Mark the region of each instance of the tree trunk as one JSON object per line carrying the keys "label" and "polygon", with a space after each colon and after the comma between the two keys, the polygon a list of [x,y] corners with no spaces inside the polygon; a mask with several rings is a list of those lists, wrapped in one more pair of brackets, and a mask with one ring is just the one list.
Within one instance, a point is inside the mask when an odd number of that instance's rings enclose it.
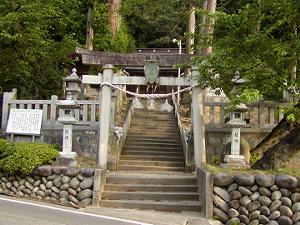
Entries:
{"label": "tree trunk", "polygon": [[297,79],[297,62],[296,59],[292,67],[291,74],[291,80],[293,81]]}
{"label": "tree trunk", "polygon": [[[257,154],[259,156],[263,155],[261,159],[256,162],[252,167],[254,169],[269,169],[283,167],[288,164],[290,160],[294,157],[294,155],[300,151],[300,124],[296,122],[292,123],[288,121],[284,117],[280,122],[264,140],[259,144],[251,151],[251,155]],[[294,107],[299,107],[300,105],[299,103]]]}
{"label": "tree trunk", "polygon": [[187,31],[185,51],[186,54],[193,54],[194,52],[193,46],[194,44],[195,23],[195,1],[193,0],[188,0],[188,16],[189,14],[187,25]]}
{"label": "tree trunk", "polygon": [[279,124],[275,127],[273,129],[256,147],[250,151],[251,155],[262,155],[271,148],[275,145],[279,143],[289,132],[295,128],[295,124],[289,123],[285,118],[281,120]]}
{"label": "tree trunk", "polygon": [[[214,23],[215,21],[213,17],[206,17],[204,33],[205,43],[206,48],[205,46],[203,49],[203,53],[204,55],[208,55],[208,54],[212,53],[212,47],[210,44],[213,33],[214,27]],[[215,0],[209,0],[207,4],[207,10],[208,10],[210,14],[215,14],[217,3],[217,1]]]}
{"label": "tree trunk", "polygon": [[88,10],[87,17],[86,34],[86,43],[85,45],[88,50],[93,50],[93,40],[94,36],[93,21],[93,16],[96,0],[89,0]]}
{"label": "tree trunk", "polygon": [[121,18],[120,20],[120,15],[119,13],[121,4],[121,0],[109,0],[109,23],[111,28],[113,40],[115,38],[120,26]]}
{"label": "tree trunk", "polygon": [[[297,79],[297,60],[295,60],[292,66],[291,75],[291,80],[294,81]],[[296,24],[294,26],[294,33],[296,37],[298,36],[298,32]]]}
{"label": "tree trunk", "polygon": [[[203,43],[204,31],[205,24],[206,22],[206,15],[202,14],[199,20],[200,21],[198,25],[199,26],[198,33],[198,44]],[[207,0],[203,0],[201,6],[202,10],[207,10],[207,6],[208,2]],[[196,50],[197,55],[202,53],[202,49],[198,47]]]}
{"label": "tree trunk", "polygon": [[252,167],[254,169],[262,169],[266,170],[267,169],[282,168],[288,166],[292,166],[294,165],[290,165],[290,161],[296,154],[300,152],[300,126],[298,125],[299,126],[295,128],[288,133],[282,140],[272,147],[267,151],[265,153],[262,158],[255,163]]}

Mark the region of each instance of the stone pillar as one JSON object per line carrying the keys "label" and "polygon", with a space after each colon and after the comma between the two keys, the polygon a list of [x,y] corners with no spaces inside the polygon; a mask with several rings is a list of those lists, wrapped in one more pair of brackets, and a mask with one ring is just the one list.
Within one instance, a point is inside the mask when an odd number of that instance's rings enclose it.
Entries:
{"label": "stone pillar", "polygon": [[240,155],[240,128],[234,127],[233,129],[232,127],[231,142],[231,155]]}
{"label": "stone pillar", "polygon": [[[194,149],[195,165],[199,167],[202,163],[206,163],[206,158],[205,137],[205,133],[204,112],[204,90],[197,86],[193,88],[192,89],[192,125],[193,129],[194,145]],[[196,67],[192,67],[192,75],[195,85],[197,82],[196,78],[199,76],[199,72]]]}
{"label": "stone pillar", "polygon": [[243,112],[249,111],[245,104],[241,104],[236,107],[235,111],[230,113],[230,121],[227,122],[227,125],[232,128],[231,135],[231,150],[230,155],[225,155],[224,159],[224,163],[221,163],[221,166],[224,167],[238,168],[242,169],[245,168],[249,168],[249,165],[246,164],[245,157],[242,155],[240,155],[240,128],[246,126],[246,123],[243,118]]}
{"label": "stone pillar", "polygon": [[[102,169],[106,169],[107,165],[108,146],[109,140],[109,134],[111,107],[112,90],[110,86],[106,85],[103,85],[101,89],[101,94],[100,105],[101,109],[100,114],[99,141],[98,146],[97,161],[97,165],[99,165]],[[111,83],[112,81],[113,69],[113,65],[109,64],[103,66],[103,82],[107,82]]]}
{"label": "stone pillar", "polygon": [[63,124],[63,151],[59,153],[59,155],[57,158],[56,165],[61,166],[76,166],[77,164],[77,154],[76,152],[72,152],[72,124]]}
{"label": "stone pillar", "polygon": [[111,108],[110,124],[111,125],[109,126],[113,128],[115,125],[116,116],[118,107],[117,102],[118,104],[118,99],[116,98],[118,98],[117,94],[117,90],[112,90]]}
{"label": "stone pillar", "polygon": [[65,156],[66,157],[70,156],[74,156],[77,154],[74,152],[72,152],[72,124],[63,124],[63,153],[62,151],[61,156]]}

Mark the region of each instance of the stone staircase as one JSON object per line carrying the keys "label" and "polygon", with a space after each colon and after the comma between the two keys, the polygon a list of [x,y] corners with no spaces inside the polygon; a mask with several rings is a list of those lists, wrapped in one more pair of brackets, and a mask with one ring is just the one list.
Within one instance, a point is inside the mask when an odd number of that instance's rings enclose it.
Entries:
{"label": "stone staircase", "polygon": [[199,200],[197,189],[197,184],[195,175],[188,173],[184,173],[185,169],[183,152],[180,141],[180,135],[175,118],[173,113],[164,113],[155,111],[141,110],[136,110],[127,137],[126,142],[121,154],[118,166],[118,171],[108,173],[100,205],[106,207],[149,209],[167,211],[201,211],[201,206]]}

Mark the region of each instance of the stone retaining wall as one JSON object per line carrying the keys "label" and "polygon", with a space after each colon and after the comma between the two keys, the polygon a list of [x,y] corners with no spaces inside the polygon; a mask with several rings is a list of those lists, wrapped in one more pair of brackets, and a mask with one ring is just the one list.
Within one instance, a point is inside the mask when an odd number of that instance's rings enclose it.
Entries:
{"label": "stone retaining wall", "polygon": [[226,225],[234,225],[238,224],[242,225],[246,224],[255,225],[263,224],[274,225],[300,225],[300,179],[291,176],[283,175],[276,176],[268,175],[237,175],[235,176],[223,173],[218,173],[213,178],[213,198],[214,206],[213,210],[214,218],[219,220]]}
{"label": "stone retaining wall", "polygon": [[48,166],[42,166],[37,168],[31,176],[5,176],[4,174],[0,174],[0,194],[5,194],[14,196],[44,200],[71,206],[84,207],[92,203],[94,176],[95,170],[88,168],[79,169],[79,168],[56,167]]}

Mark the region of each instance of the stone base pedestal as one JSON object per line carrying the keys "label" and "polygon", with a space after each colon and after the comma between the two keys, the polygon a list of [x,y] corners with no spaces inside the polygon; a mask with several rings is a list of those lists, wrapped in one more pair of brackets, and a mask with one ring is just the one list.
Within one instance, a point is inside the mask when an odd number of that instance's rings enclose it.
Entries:
{"label": "stone base pedestal", "polygon": [[246,164],[245,157],[242,155],[226,155],[224,158],[224,163],[221,163],[220,166],[222,167],[236,169],[249,169],[250,167],[250,166]]}
{"label": "stone base pedestal", "polygon": [[56,162],[55,165],[59,166],[63,166],[72,167],[77,166],[77,154],[74,152],[73,152],[70,154],[65,154],[62,152],[60,152],[60,155],[56,158]]}

